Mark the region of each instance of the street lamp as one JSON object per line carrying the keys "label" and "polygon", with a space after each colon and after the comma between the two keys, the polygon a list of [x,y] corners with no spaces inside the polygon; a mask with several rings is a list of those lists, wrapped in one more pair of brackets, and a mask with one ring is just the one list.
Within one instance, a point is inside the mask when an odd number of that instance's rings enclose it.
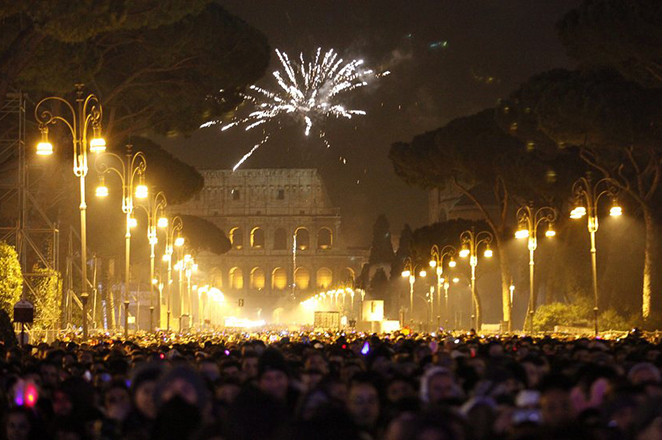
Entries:
{"label": "street lamp", "polygon": [[[97,97],[93,93],[83,98],[83,84],[76,84],[77,93],[76,108],[63,98],[53,96],[42,99],[35,107],[35,118],[38,123],[41,134],[41,140],[38,144],[36,154],[41,155],[52,155],[53,147],[48,138],[48,125],[54,125],[60,122],[70,130],[73,142],[73,171],[80,181],[80,196],[81,260],[81,290],[83,338],[88,339],[88,316],[87,307],[88,297],[86,225],[85,177],[88,171],[87,153],[88,149],[88,131],[92,128],[92,136],[89,143],[89,148],[91,152],[97,153],[104,152],[106,143],[101,134],[102,107]],[[70,112],[71,119],[60,116],[45,108],[47,103],[54,104],[63,104]]]}
{"label": "street lamp", "polygon": [[[184,238],[180,235],[184,225],[181,217],[176,216],[171,221],[166,222],[166,241],[165,252],[163,256],[163,261],[167,263],[166,300],[166,329],[170,331],[170,324],[172,297],[172,290],[171,286],[173,282],[172,277],[172,258],[174,251],[174,247],[181,249],[184,244]],[[159,218],[159,222],[163,223]]]}
{"label": "street lamp", "polygon": [[[153,197],[147,198],[147,204],[136,204],[146,212],[148,222],[147,235],[150,246],[150,279],[154,279],[155,265],[155,247],[158,242],[157,232],[157,228],[166,228],[168,224],[168,219],[165,215],[165,210],[167,206],[167,201],[164,192],[160,191]],[[150,283],[150,297],[151,301],[150,312],[150,329],[154,330],[153,314],[155,307],[155,302],[158,306],[160,319],[161,300],[160,295],[157,301],[155,301],[154,284]],[[159,327],[163,326],[159,318]]]}
{"label": "street lamp", "polygon": [[575,201],[575,207],[570,214],[570,218],[577,219],[587,215],[587,223],[591,245],[592,275],[594,299],[594,326],[595,336],[598,336],[598,316],[599,310],[597,278],[597,253],[595,235],[598,229],[598,219],[597,214],[598,202],[602,196],[608,196],[611,200],[610,216],[618,216],[622,215],[622,208],[619,206],[617,198],[618,194],[617,182],[610,178],[603,178],[592,184],[590,177],[586,178],[582,177],[577,180],[573,185],[572,190]]}
{"label": "street lamp", "polygon": [[476,331],[480,331],[479,326],[481,322],[481,306],[479,298],[476,292],[476,277],[475,275],[478,258],[477,253],[481,245],[484,247],[483,257],[490,258],[494,255],[489,245],[493,240],[493,234],[487,231],[481,231],[477,233],[472,229],[464,231],[460,234],[460,238],[462,245],[459,255],[462,258],[470,257],[469,261],[471,269],[471,284],[472,306],[473,311],[472,316],[473,325]]}
{"label": "street lamp", "polygon": [[[179,272],[178,277],[180,289],[179,288],[180,296],[180,331],[184,330],[184,319],[187,317],[191,318],[190,324],[192,324],[191,303],[191,281],[192,275],[197,269],[197,265],[194,261],[193,257],[189,254],[185,254],[176,264],[174,268]],[[183,295],[184,289],[184,276],[186,279],[186,296]]]}
{"label": "street lamp", "polygon": [[[403,278],[408,278],[410,287],[410,321],[414,322],[413,321],[413,312],[414,290],[414,285],[416,277],[416,272],[415,272],[417,265],[413,263],[410,257],[407,257],[404,262],[403,270],[401,274]],[[420,269],[418,276],[422,278],[426,277],[427,273],[424,269]]]}
{"label": "street lamp", "polygon": [[[455,277],[451,278],[447,276],[440,279],[440,281],[443,285],[445,298],[446,316],[445,327],[447,328],[449,327],[450,309],[448,301],[449,297],[449,291],[451,283],[455,284],[459,282],[459,277]],[[438,322],[439,327],[440,326],[440,322]],[[440,321],[440,316],[438,320]]]}
{"label": "street lamp", "polygon": [[544,235],[549,238],[555,236],[553,225],[557,217],[557,213],[555,209],[548,206],[542,207],[536,210],[532,207],[527,205],[519,208],[517,212],[518,229],[514,236],[519,239],[528,238],[529,260],[529,276],[530,286],[528,310],[528,316],[530,329],[530,333],[533,334],[533,321],[537,299],[534,288],[534,254],[537,247],[537,233],[538,227],[544,223],[547,223],[547,229]]}
{"label": "street lamp", "polygon": [[[113,172],[119,177],[122,184],[122,210],[126,216],[125,251],[125,297],[124,301],[125,311],[125,337],[128,337],[129,294],[130,288],[130,251],[131,227],[136,225],[136,219],[132,217],[134,206],[133,200],[134,196],[138,199],[145,199],[148,195],[148,190],[144,180],[147,164],[145,155],[141,152],[132,153],[132,145],[126,145],[126,161],[116,154],[108,152],[98,157],[95,163],[97,171],[101,177],[100,185],[97,189],[97,196],[101,197],[108,194],[108,190],[105,185],[105,173]],[[106,163],[105,159],[114,161],[116,166]]]}
{"label": "street lamp", "polygon": [[[441,291],[443,280],[442,276],[443,274],[444,258],[449,257],[448,265],[451,269],[456,266],[456,262],[453,256],[455,255],[456,251],[455,247],[448,245],[445,246],[440,250],[436,244],[431,247],[431,258],[429,265],[436,270],[437,284],[437,300],[438,316],[441,316]],[[448,322],[448,316],[449,312],[448,303],[448,292],[446,289],[445,302],[445,308],[446,322]],[[435,309],[431,306],[433,311]]]}

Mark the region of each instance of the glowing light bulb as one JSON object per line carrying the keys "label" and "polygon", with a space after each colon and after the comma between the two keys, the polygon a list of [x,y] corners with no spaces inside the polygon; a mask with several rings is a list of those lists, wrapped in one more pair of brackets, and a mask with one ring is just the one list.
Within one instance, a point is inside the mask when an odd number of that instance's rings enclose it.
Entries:
{"label": "glowing light bulb", "polygon": [[95,193],[97,197],[107,197],[109,193],[108,189],[103,182],[96,188],[96,189]]}
{"label": "glowing light bulb", "polygon": [[41,130],[42,139],[37,145],[36,154],[44,156],[53,154],[53,145],[49,142],[48,137],[48,128],[44,127]]}
{"label": "glowing light bulb", "polygon": [[515,238],[520,239],[527,238],[529,237],[529,233],[528,229],[518,229],[515,234]]}
{"label": "glowing light bulb", "polygon": [[105,139],[101,135],[101,129],[98,125],[93,128],[93,137],[90,142],[90,151],[97,154],[105,152],[106,148],[106,143]]}
{"label": "glowing light bulb", "polygon": [[136,198],[143,199],[147,198],[148,196],[148,189],[146,185],[142,183],[136,187],[135,194]]}

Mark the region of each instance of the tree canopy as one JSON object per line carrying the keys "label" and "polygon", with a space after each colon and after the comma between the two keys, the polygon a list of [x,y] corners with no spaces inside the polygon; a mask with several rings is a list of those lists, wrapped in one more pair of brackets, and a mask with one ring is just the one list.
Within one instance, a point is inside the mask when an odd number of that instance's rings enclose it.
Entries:
{"label": "tree canopy", "polygon": [[[204,185],[204,178],[195,168],[181,161],[173,156],[151,140],[143,137],[132,137],[133,151],[141,151],[146,155],[148,165],[146,174],[147,182],[156,192],[163,191],[166,195],[169,204],[180,204],[190,199],[201,191]],[[123,149],[117,149],[115,153],[123,154]]]}
{"label": "tree canopy", "polygon": [[11,316],[13,313],[13,308],[15,304],[21,297],[23,284],[22,273],[17,254],[14,247],[0,240],[0,308],[6,312]]}
{"label": "tree canopy", "polygon": [[616,68],[624,77],[637,82],[645,87],[662,87],[662,2],[655,0],[585,0],[579,7],[568,12],[557,24],[559,36],[569,56],[579,61],[583,66],[591,68],[609,66]]}
{"label": "tree canopy", "polygon": [[218,255],[225,253],[231,249],[231,243],[223,231],[219,229],[216,225],[200,217],[188,215],[180,215],[183,222],[183,228],[182,233],[187,241],[189,246],[197,251],[209,251]]}
{"label": "tree canopy", "polygon": [[[74,82],[84,82],[97,93],[104,107],[104,133],[116,142],[123,142],[127,135],[153,132],[161,134],[189,134],[210,118],[218,118],[233,110],[242,100],[240,93],[263,75],[269,61],[269,49],[264,36],[214,2],[206,2],[203,9],[198,2],[193,2],[186,11],[175,11],[171,20],[160,19],[160,25],[149,22],[139,26],[117,26],[79,41],[67,42],[54,38],[46,38],[39,44],[32,61],[22,71],[15,85],[38,95],[57,93],[64,94],[71,90]],[[222,89],[222,99],[211,99],[218,95]]]}
{"label": "tree canopy", "polygon": [[[27,0],[23,1],[3,0],[0,15],[3,25],[3,31],[0,37],[0,100],[4,100],[5,95],[9,87],[26,86],[25,82],[18,80],[26,69],[42,69],[47,73],[43,66],[67,70],[59,70],[70,82],[89,79],[91,73],[98,69],[100,56],[80,58],[80,55],[90,54],[90,50],[80,50],[88,48],[91,39],[114,32],[146,30],[173,23],[190,14],[198,14],[213,0],[193,0],[185,2],[174,0],[128,0],[119,2],[114,0],[88,0],[73,2],[66,0],[56,0],[45,2],[38,0]],[[40,57],[53,55],[46,50],[57,46],[61,47],[60,55],[67,55],[68,63],[43,64]]]}
{"label": "tree canopy", "polygon": [[382,263],[391,264],[394,257],[394,253],[391,240],[390,225],[385,215],[381,214],[377,218],[373,226],[373,237],[370,251],[369,264],[377,264]]}

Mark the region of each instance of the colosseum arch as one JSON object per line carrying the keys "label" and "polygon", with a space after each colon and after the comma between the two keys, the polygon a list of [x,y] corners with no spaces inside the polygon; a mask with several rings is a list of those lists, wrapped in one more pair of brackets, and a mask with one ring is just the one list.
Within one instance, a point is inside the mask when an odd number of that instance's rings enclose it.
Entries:
{"label": "colosseum arch", "polygon": [[324,267],[317,269],[316,279],[316,283],[318,288],[325,289],[329,288],[333,281],[333,273],[331,269]]}
{"label": "colosseum arch", "polygon": [[210,283],[212,287],[217,287],[215,288],[222,289],[223,287],[223,273],[220,267],[213,267],[210,272]]}
{"label": "colosseum arch", "polygon": [[282,290],[286,289],[287,285],[287,273],[285,269],[281,267],[276,267],[272,272],[271,286],[272,290]]}
{"label": "colosseum arch", "polygon": [[355,279],[356,275],[354,270],[349,267],[345,267],[341,272],[341,276],[340,281],[344,283],[353,283]]}
{"label": "colosseum arch", "polygon": [[295,230],[296,244],[298,250],[305,250],[310,248],[310,234],[308,230],[304,227],[300,227]]}
{"label": "colosseum arch", "polygon": [[230,240],[234,249],[238,249],[238,250],[243,248],[243,232],[241,228],[239,227],[235,227],[230,230],[229,235]]}
{"label": "colosseum arch", "polygon": [[317,245],[318,249],[322,249],[323,250],[327,249],[331,249],[333,244],[333,235],[332,230],[326,227],[322,227],[317,234]]}
{"label": "colosseum arch", "polygon": [[294,281],[297,289],[302,290],[307,290],[310,285],[310,270],[304,267],[300,267],[295,270],[294,277]]}
{"label": "colosseum arch", "polygon": [[259,227],[256,227],[251,230],[250,239],[251,249],[265,249],[265,237],[263,229]]}
{"label": "colosseum arch", "polygon": [[250,277],[250,288],[253,290],[260,290],[264,289],[266,283],[265,274],[264,270],[259,267],[256,267],[251,270]]}
{"label": "colosseum arch", "polygon": [[241,268],[237,267],[233,267],[229,272],[229,284],[230,288],[235,290],[239,290],[243,289],[244,285],[243,272]]}

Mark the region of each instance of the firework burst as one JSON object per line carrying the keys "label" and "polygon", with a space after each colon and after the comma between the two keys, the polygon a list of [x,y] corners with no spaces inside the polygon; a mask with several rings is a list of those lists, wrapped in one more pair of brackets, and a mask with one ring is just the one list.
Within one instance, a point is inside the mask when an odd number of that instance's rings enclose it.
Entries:
{"label": "firework burst", "polygon": [[[299,62],[292,62],[286,53],[275,49],[282,68],[272,73],[279,87],[273,92],[254,85],[249,87],[249,92],[241,96],[254,105],[255,109],[245,117],[234,119],[222,127],[223,131],[240,125],[248,131],[280,117],[294,118],[302,123],[304,136],[309,136],[317,122],[333,117],[350,119],[357,115],[366,115],[365,111],[357,109],[347,109],[341,102],[346,94],[359,88],[366,86],[369,78],[384,76],[390,72],[375,73],[371,70],[362,70],[363,60],[344,61],[333,49],[323,53],[319,47],[312,61],[306,62],[302,53],[299,57]],[[232,168],[235,170],[269,139],[269,134],[265,131],[265,136]],[[329,147],[325,132],[319,128],[319,138]],[[219,119],[202,124],[201,128],[223,123]]]}

